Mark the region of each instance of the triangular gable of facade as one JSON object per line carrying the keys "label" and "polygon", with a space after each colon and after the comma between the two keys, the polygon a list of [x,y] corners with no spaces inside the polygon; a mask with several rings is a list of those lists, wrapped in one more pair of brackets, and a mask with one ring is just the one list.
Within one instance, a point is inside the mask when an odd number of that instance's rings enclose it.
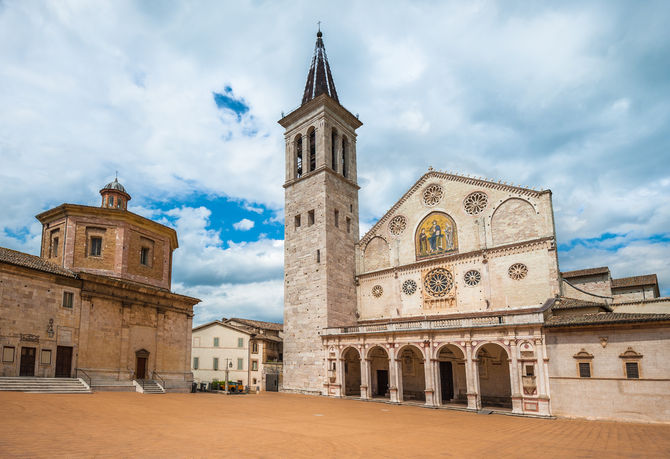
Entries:
{"label": "triangular gable of facade", "polygon": [[463,183],[474,186],[494,190],[500,190],[512,192],[524,196],[529,196],[537,198],[543,194],[552,192],[549,190],[536,190],[526,187],[510,185],[502,181],[497,182],[479,177],[472,177],[439,171],[430,170],[420,178],[410,188],[370,229],[358,242],[361,247],[365,246],[370,239],[376,235],[379,231],[395,214],[398,209],[413,195],[418,192],[430,179],[440,179],[448,181]]}

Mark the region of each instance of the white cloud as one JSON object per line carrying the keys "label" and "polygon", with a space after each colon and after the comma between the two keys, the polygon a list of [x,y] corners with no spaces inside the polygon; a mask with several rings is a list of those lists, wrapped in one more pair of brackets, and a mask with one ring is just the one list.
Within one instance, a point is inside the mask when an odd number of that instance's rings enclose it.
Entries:
{"label": "white cloud", "polygon": [[233,223],[233,227],[237,230],[242,231],[247,231],[253,228],[255,223],[251,220],[245,218],[240,221],[235,223]]}

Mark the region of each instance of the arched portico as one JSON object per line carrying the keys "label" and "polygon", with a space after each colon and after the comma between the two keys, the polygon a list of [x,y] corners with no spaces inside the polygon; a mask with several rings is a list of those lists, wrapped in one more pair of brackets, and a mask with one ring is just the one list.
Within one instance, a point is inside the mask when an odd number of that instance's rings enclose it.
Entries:
{"label": "arched portico", "polygon": [[342,354],[342,358],[344,361],[344,372],[343,393],[347,396],[361,396],[361,359],[358,350],[352,347],[347,347]]}
{"label": "arched portico", "polygon": [[467,386],[465,356],[463,351],[457,346],[453,344],[448,344],[439,348],[436,353],[436,375],[437,379],[436,392],[437,405],[441,405],[455,403],[467,404]]}
{"label": "arched portico", "polygon": [[389,390],[390,386],[389,363],[389,353],[381,346],[374,346],[369,351],[367,355],[370,370],[369,381],[370,396],[373,398],[389,398],[390,394]]}
{"label": "arched portico", "polygon": [[413,400],[426,401],[426,383],[423,352],[414,345],[406,345],[399,349],[397,354],[398,370],[398,397],[400,402],[405,401]]}
{"label": "arched portico", "polygon": [[478,374],[478,381],[479,385],[478,390],[481,406],[512,408],[511,387],[509,361],[509,357],[508,353],[504,347],[495,343],[485,343],[478,348],[476,352],[476,358]]}

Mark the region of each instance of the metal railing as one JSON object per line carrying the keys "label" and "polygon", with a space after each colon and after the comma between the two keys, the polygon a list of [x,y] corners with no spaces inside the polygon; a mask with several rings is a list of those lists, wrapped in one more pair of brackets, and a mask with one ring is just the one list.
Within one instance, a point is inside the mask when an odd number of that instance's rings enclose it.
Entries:
{"label": "metal railing", "polygon": [[83,369],[77,368],[75,370],[77,378],[80,378],[79,373],[81,373],[84,377],[83,379],[86,381],[90,389],[92,385],[92,379]]}
{"label": "metal railing", "polygon": [[543,314],[540,312],[508,315],[496,315],[481,317],[458,318],[450,319],[416,320],[383,323],[379,324],[360,325],[344,327],[325,328],[322,335],[364,334],[373,333],[380,333],[398,331],[416,331],[452,329],[489,327],[514,324],[537,324],[543,322]]}
{"label": "metal railing", "polygon": [[165,381],[160,375],[157,371],[154,370],[152,374],[153,379],[157,378],[161,381],[163,389],[166,390],[166,385]]}

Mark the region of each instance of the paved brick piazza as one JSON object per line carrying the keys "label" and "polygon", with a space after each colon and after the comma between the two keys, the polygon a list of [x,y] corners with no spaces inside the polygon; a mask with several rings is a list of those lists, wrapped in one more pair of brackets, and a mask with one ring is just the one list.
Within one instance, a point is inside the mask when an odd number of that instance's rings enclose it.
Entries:
{"label": "paved brick piazza", "polygon": [[449,410],[433,410],[416,407],[288,394],[266,393],[260,395],[228,396],[209,394],[182,394],[144,395],[133,393],[97,393],[90,395],[58,395],[10,393],[0,393],[0,415],[2,430],[0,437],[0,457],[23,456],[40,456],[241,457],[627,457],[670,457],[670,426],[558,419],[550,420],[497,415],[485,415]]}

